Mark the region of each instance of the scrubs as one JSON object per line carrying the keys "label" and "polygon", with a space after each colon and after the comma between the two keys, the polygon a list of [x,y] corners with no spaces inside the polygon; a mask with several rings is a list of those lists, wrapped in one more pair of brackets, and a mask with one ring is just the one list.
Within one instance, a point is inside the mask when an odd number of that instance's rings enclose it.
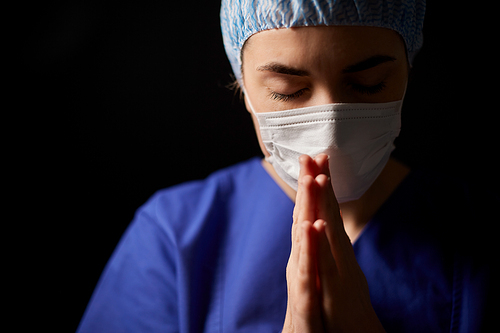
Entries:
{"label": "scrubs", "polygon": [[[205,180],[191,182],[160,191],[139,209],[112,256],[97,286],[78,329],[78,333],[125,332],[281,332],[287,304],[287,290],[285,272],[291,246],[290,238],[293,204],[262,167],[260,159],[255,158],[214,173]],[[462,184],[419,171],[412,171],[367,225],[353,246],[359,263],[368,281],[372,304],[387,332],[479,332],[485,311],[488,271],[475,257],[463,228],[456,228],[469,219],[470,196]]]}

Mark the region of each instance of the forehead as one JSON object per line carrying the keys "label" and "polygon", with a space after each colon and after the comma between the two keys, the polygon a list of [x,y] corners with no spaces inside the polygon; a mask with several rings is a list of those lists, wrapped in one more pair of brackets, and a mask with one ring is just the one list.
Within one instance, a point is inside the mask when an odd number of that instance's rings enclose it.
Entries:
{"label": "forehead", "polygon": [[333,70],[337,67],[343,67],[375,55],[386,55],[398,59],[406,56],[404,42],[401,36],[393,30],[376,27],[328,26],[316,26],[314,27],[307,27],[276,29],[262,31],[252,36],[248,39],[242,52],[243,66],[258,66],[265,62],[274,61],[288,65],[320,70]]}

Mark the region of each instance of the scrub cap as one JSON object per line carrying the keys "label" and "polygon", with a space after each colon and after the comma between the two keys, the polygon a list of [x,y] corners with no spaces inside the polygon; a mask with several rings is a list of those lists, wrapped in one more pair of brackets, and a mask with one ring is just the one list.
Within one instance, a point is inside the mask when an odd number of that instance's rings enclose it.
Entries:
{"label": "scrub cap", "polygon": [[410,63],[422,45],[423,39],[422,32],[425,10],[425,0],[222,0],[220,16],[224,46],[236,78],[241,86],[241,50],[246,40],[256,32],[277,28],[288,28],[292,27],[326,25],[370,26],[388,28],[397,31],[404,39]]}

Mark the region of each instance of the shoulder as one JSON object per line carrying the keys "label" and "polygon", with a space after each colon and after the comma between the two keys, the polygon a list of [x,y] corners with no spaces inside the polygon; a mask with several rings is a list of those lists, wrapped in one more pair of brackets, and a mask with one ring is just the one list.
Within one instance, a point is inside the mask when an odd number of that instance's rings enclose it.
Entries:
{"label": "shoulder", "polygon": [[418,170],[414,172],[412,183],[414,191],[418,194],[418,202],[426,208],[433,214],[432,219],[444,227],[448,233],[452,232],[457,236],[466,237],[470,239],[467,243],[482,242],[492,236],[492,228],[495,227],[495,221],[497,214],[496,210],[500,203],[500,198],[498,195],[497,189],[486,183],[477,181],[472,178],[462,178],[449,175],[443,172],[432,172],[428,170]]}
{"label": "shoulder", "polygon": [[243,201],[244,195],[251,195],[257,191],[259,182],[263,182],[266,175],[260,163],[260,159],[256,157],[225,168],[215,172],[205,179],[191,181],[173,186],[156,192],[146,203],[137,210],[135,220],[139,219],[144,216],[159,223],[161,227],[172,226],[183,227],[188,220],[192,226],[196,221],[205,220],[221,211],[225,207]]}
{"label": "shoulder", "polygon": [[[407,316],[408,322],[418,326],[432,323],[441,327],[465,327],[464,331],[477,332],[484,314],[490,311],[487,296],[490,283],[490,266],[494,261],[491,248],[494,220],[498,218],[493,213],[497,206],[498,197],[488,191],[486,186],[431,170],[413,169],[377,214],[354,245],[358,260],[369,282],[373,301],[382,314],[394,312],[396,304],[402,316]],[[429,322],[417,320],[430,313],[434,314]],[[399,324],[386,317],[387,328]],[[393,297],[387,295],[406,295]],[[431,331],[427,328],[420,331]],[[427,293],[431,288],[433,293]],[[452,323],[450,318],[453,313]]]}
{"label": "shoulder", "polygon": [[246,161],[224,168],[213,173],[205,179],[191,181],[160,190],[153,195],[139,210],[152,210],[156,211],[167,206],[172,209],[188,205],[198,205],[207,200],[213,200],[218,197],[223,196],[235,191],[235,187],[247,186],[254,182],[262,173],[260,162],[259,158],[253,158]]}
{"label": "shoulder", "polygon": [[499,205],[498,197],[479,184],[438,172],[422,169],[411,170],[411,172],[389,199],[376,214],[372,222],[366,229],[366,236],[381,237],[381,243],[392,249],[402,249],[411,256],[421,250],[424,255],[432,257],[447,256],[457,256],[472,260],[479,265],[491,263],[494,240],[494,233],[493,229],[498,219],[495,211]]}
{"label": "shoulder", "polygon": [[478,182],[473,179],[463,179],[440,172],[423,169],[413,170],[403,185],[399,194],[399,198],[394,198],[388,208],[401,211],[398,218],[388,218],[391,227],[410,235],[410,239],[416,239],[425,245],[420,248],[429,249],[432,243],[432,252],[436,257],[440,253],[444,255],[451,255],[472,270],[484,272],[488,271],[495,260],[495,229],[498,219],[497,209],[500,205],[500,200],[496,189],[487,184]]}
{"label": "shoulder", "polygon": [[[406,205],[410,205],[416,210],[420,210],[423,208],[430,209],[432,213],[436,214],[447,213],[445,221],[454,218],[463,218],[470,217],[470,214],[488,214],[492,213],[500,199],[494,189],[485,184],[478,183],[471,179],[463,179],[453,176],[451,176],[444,172],[435,171],[427,169],[413,169],[397,190],[391,201],[405,201]],[[476,209],[481,206],[480,212]],[[428,215],[428,219],[433,217]],[[423,215],[427,213],[422,211]]]}

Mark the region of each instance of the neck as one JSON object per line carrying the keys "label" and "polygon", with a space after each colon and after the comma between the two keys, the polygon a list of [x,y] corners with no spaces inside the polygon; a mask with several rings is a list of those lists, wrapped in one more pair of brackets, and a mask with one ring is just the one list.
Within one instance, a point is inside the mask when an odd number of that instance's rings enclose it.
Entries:
{"label": "neck", "polygon": [[[362,230],[379,209],[409,173],[410,169],[406,166],[396,160],[391,158],[373,184],[362,197],[356,200],[339,204],[341,211],[345,229],[352,243],[358,238]],[[263,159],[262,164],[265,169],[292,201],[295,201],[296,192],[277,175],[271,164]]]}

